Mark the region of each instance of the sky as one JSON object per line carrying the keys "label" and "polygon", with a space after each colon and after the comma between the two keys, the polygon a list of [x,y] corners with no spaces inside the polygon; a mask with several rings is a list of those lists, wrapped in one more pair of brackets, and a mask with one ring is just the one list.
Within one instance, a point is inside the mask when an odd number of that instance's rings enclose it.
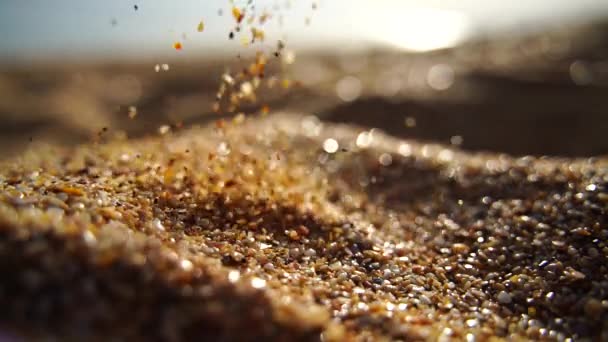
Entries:
{"label": "sky", "polygon": [[[228,0],[33,0],[1,0],[0,5],[0,61],[17,63],[37,60],[75,58],[173,58],[177,52],[170,47],[176,40],[184,43],[183,55],[214,55],[238,51],[239,40],[229,41],[227,35],[233,24]],[[283,26],[279,27],[277,18],[265,26],[269,42],[284,39],[297,48],[322,48],[339,49],[365,46],[371,42],[391,45],[406,50],[421,51],[448,46],[477,33],[518,29],[541,29],[544,25],[608,16],[608,0],[537,0],[517,1],[495,0],[291,0],[287,10],[285,0],[255,0],[257,8],[271,8],[278,3],[283,14]],[[205,31],[201,33],[195,31],[201,19],[205,24]],[[311,9],[313,1],[318,3],[318,10]],[[305,25],[306,17],[310,17],[310,26]],[[218,9],[223,9],[223,16],[218,15]]]}

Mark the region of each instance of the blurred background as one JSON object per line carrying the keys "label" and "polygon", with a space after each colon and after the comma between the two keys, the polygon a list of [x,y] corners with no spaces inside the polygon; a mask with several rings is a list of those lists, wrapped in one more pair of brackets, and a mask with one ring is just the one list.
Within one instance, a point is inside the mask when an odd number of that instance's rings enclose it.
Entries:
{"label": "blurred background", "polygon": [[[257,103],[248,103],[239,110],[254,114],[267,105],[272,112],[285,111],[316,115],[324,120],[380,128],[400,137],[455,145],[468,150],[505,152],[517,155],[551,155],[583,157],[608,154],[608,0],[530,0],[523,2],[496,0],[286,0],[271,1],[185,0],[108,0],[101,2],[64,0],[0,1],[0,160],[16,154],[36,142],[71,144],[92,141],[105,126],[110,132],[131,137],[156,134],[160,125],[188,126],[230,116],[213,113],[212,106],[224,71],[237,70],[251,61],[257,50],[273,55],[279,40],[287,45],[281,56],[268,60],[268,75],[299,82],[293,87],[261,87]],[[258,14],[267,13],[270,19],[258,26],[264,31],[265,41],[248,44],[245,32],[236,32],[231,8],[253,6]],[[173,47],[178,41],[182,47],[179,51]]]}

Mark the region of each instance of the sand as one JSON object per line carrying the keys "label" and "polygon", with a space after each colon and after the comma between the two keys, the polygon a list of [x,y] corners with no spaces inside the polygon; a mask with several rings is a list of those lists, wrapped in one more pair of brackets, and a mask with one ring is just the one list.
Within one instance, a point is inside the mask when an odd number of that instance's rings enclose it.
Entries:
{"label": "sand", "polygon": [[517,157],[486,153],[466,153],[450,147],[396,139],[376,130],[324,123],[315,118],[292,115],[273,115],[219,127],[192,128],[155,137],[65,148],[35,145],[21,157],[4,163],[0,169],[0,325],[5,334],[35,339],[53,337],[63,340],[266,340],[486,340],[493,338],[568,340],[608,340],[607,204],[608,160],[604,158],[581,159]]}

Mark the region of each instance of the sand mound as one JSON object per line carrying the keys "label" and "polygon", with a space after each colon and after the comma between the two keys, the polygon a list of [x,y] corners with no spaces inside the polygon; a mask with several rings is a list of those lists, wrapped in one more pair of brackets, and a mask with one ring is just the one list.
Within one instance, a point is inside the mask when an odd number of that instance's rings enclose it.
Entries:
{"label": "sand mound", "polygon": [[0,170],[0,317],[4,331],[32,337],[54,336],[74,340],[122,337],[132,340],[254,339],[297,340],[342,340],[353,338],[421,340],[448,337],[470,340],[492,336],[553,339],[582,338],[608,339],[608,215],[608,164],[606,159],[576,160],[465,153],[443,146],[396,140],[377,131],[324,124],[314,118],[284,115],[250,120],[221,129],[215,127],[195,128],[159,137],[64,149],[40,146]]}

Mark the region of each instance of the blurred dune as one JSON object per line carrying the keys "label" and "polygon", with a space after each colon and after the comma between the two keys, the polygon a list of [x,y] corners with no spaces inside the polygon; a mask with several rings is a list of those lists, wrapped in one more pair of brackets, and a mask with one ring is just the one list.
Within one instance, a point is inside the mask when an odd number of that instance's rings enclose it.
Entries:
{"label": "blurred dune", "polygon": [[[301,81],[301,86],[288,91],[276,88],[263,91],[258,105],[242,108],[244,112],[256,111],[264,103],[272,109],[314,114],[326,120],[381,128],[396,136],[447,143],[456,135],[465,149],[539,155],[588,156],[608,153],[608,140],[603,137],[608,128],[608,116],[606,112],[608,81],[608,23],[599,23],[565,27],[522,37],[505,35],[478,39],[454,48],[425,53],[406,53],[383,49],[366,52],[337,54],[310,53],[300,56],[287,75]],[[154,133],[160,125],[182,123],[186,126],[219,118],[211,109],[219,79],[227,64],[237,69],[245,61],[215,58],[207,60],[176,60],[169,64],[170,70],[155,72],[153,63],[137,63],[38,65],[0,68],[0,142],[3,146],[2,158],[17,153],[27,147],[30,139],[65,144],[89,141],[105,126],[115,133],[121,131],[133,137]],[[129,106],[137,106],[138,116],[132,120],[128,117]]]}

